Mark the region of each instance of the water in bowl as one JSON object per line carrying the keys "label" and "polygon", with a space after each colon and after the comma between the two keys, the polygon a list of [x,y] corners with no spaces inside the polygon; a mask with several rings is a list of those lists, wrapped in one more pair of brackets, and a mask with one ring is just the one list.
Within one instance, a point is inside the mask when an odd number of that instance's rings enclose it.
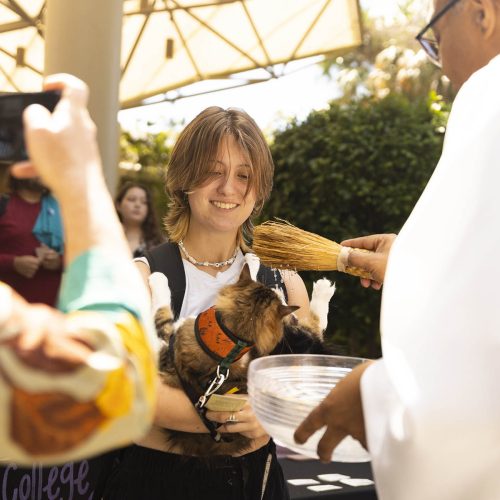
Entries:
{"label": "water in bowl", "polygon": [[[305,355],[283,355],[258,359],[252,362],[249,369],[249,393],[252,406],[264,429],[276,440],[288,448],[312,457],[317,457],[316,449],[324,429],[318,431],[303,445],[298,445],[293,438],[294,431],[303,420],[324,398],[336,384],[358,364],[364,360],[357,358],[331,356]],[[335,449],[332,460],[350,462],[369,461],[369,455],[359,442],[348,436]]]}

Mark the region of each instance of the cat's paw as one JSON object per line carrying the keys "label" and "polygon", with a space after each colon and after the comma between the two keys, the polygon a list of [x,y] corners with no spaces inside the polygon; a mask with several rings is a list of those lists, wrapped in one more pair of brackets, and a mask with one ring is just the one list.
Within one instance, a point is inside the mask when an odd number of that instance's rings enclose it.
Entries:
{"label": "cat's paw", "polygon": [[166,276],[162,273],[158,272],[154,272],[149,276],[148,281],[151,292],[152,300],[152,308],[153,316],[159,308],[167,306],[170,307],[171,305],[171,292],[168,284],[168,280]]}
{"label": "cat's paw", "polygon": [[312,300],[316,297],[321,300],[330,301],[334,294],[336,289],[335,283],[332,283],[329,279],[323,278],[314,282],[313,287]]}
{"label": "cat's paw", "polygon": [[248,265],[251,277],[254,281],[257,281],[257,276],[260,266],[260,260],[258,256],[255,254],[250,252],[245,254],[245,260]]}
{"label": "cat's paw", "polygon": [[329,309],[329,303],[335,292],[335,284],[325,278],[323,278],[315,282],[313,286],[312,299],[311,297],[310,308],[311,312],[317,315],[321,330],[325,330],[327,326],[328,313]]}

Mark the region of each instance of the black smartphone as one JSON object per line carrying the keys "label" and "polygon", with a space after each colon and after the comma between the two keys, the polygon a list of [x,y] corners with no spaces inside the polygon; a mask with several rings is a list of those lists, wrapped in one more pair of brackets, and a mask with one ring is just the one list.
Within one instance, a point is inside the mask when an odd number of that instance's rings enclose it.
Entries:
{"label": "black smartphone", "polygon": [[44,91],[46,92],[0,94],[0,163],[4,165],[26,160],[27,156],[24,139],[24,133],[22,115],[25,108],[32,104],[41,104],[52,112],[59,100],[61,95],[61,91]]}

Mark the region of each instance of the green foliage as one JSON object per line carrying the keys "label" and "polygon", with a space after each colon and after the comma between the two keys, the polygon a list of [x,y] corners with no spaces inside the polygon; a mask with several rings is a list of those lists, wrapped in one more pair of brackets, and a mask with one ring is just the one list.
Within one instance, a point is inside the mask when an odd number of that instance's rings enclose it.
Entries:
{"label": "green foliage", "polygon": [[[276,165],[275,184],[271,199],[265,208],[262,221],[276,216],[285,219],[300,227],[339,242],[347,238],[376,233],[398,232],[411,211],[434,169],[441,151],[443,126],[447,117],[440,104],[433,101],[412,101],[397,93],[382,99],[365,99],[348,104],[332,103],[328,110],[314,112],[302,123],[294,122],[276,135],[272,150]],[[378,328],[380,301],[380,292],[361,288],[357,279],[340,273],[327,273],[327,277],[336,281],[338,289],[332,305],[327,336],[342,352],[352,355],[376,356],[379,352]],[[313,280],[326,273],[303,273],[309,290]]]}
{"label": "green foliage", "polygon": [[161,132],[157,134],[149,133],[145,133],[139,137],[133,137],[131,132],[123,131],[120,138],[120,156],[122,160],[131,164],[137,164],[143,167],[161,167],[167,164],[170,156],[169,136],[166,132]]}
{"label": "green foliage", "polygon": [[401,93],[409,98],[418,100],[426,97],[431,90],[443,96],[446,100],[451,101],[453,93],[448,81],[443,79],[441,70],[431,63],[415,39],[416,35],[428,21],[428,10],[425,6],[427,0],[407,0],[399,3],[399,17],[392,19],[370,17],[367,12],[363,12],[363,45],[339,57],[335,55],[326,58],[322,64],[325,74],[331,77],[342,91],[342,100],[347,103],[354,99],[369,96],[379,98],[385,97],[390,93]]}

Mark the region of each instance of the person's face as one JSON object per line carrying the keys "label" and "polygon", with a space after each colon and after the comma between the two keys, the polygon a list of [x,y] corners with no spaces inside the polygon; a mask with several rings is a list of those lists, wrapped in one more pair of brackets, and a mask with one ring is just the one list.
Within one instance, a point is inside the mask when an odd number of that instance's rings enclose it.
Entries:
{"label": "person's face", "polygon": [[249,218],[255,205],[256,197],[253,188],[247,193],[251,172],[249,161],[238,144],[232,136],[227,136],[222,141],[216,158],[209,159],[209,166],[210,178],[205,184],[193,189],[189,194],[189,203],[191,211],[190,225],[211,229],[216,232],[236,232],[241,225]]}
{"label": "person's face", "polygon": [[[489,46],[489,40],[485,35],[483,20],[485,13],[482,9],[481,2],[470,2],[466,0],[458,3],[433,26],[434,35],[439,43],[439,48],[443,72],[450,80],[454,88],[457,92],[465,81],[476,71],[488,63],[492,56],[491,50]],[[449,0],[434,0],[435,12],[439,11]]]}
{"label": "person's face", "polygon": [[147,193],[144,190],[138,187],[133,187],[128,189],[121,201],[118,205],[117,209],[121,216],[124,223],[129,223],[142,224],[146,218],[148,211]]}

